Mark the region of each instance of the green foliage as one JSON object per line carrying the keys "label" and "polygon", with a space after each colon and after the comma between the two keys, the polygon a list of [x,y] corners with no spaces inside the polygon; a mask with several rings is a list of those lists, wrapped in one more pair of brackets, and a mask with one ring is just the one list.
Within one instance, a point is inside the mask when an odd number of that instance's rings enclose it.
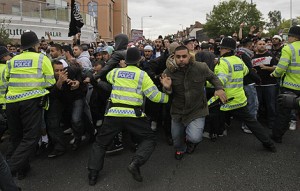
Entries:
{"label": "green foliage", "polygon": [[221,34],[226,35],[231,35],[235,32],[238,33],[240,25],[243,21],[246,25],[243,30],[244,36],[249,32],[249,28],[253,25],[257,25],[257,28],[262,27],[264,23],[262,21],[262,13],[256,9],[256,4],[252,4],[248,3],[244,0],[230,0],[228,1],[223,1],[219,3],[219,5],[213,7],[212,13],[207,14],[207,21],[204,27],[204,29],[210,37],[215,37],[221,35]]}
{"label": "green foliage", "polygon": [[269,21],[270,22],[266,23],[266,26],[271,29],[277,29],[278,27],[281,23],[281,18],[282,20],[281,13],[281,12],[277,10],[273,10],[275,11],[269,11],[268,15]]}
{"label": "green foliage", "polygon": [[9,43],[11,43],[11,39],[9,39],[9,34],[6,28],[7,28],[7,25],[10,25],[8,24],[12,22],[10,20],[6,21],[7,20],[3,19],[0,22],[0,44],[4,44],[5,45]]}

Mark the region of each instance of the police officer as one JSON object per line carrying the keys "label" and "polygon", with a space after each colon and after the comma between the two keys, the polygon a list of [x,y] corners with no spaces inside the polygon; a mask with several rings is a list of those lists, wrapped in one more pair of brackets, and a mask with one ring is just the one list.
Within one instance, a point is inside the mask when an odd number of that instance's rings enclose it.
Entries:
{"label": "police officer", "polygon": [[[288,36],[288,44],[283,47],[281,56],[278,64],[275,69],[271,74],[272,78],[273,77],[281,78],[281,86],[280,93],[286,93],[290,92],[300,97],[300,54],[299,56],[300,48],[300,26],[294,26],[289,29]],[[272,129],[272,135],[271,137],[275,142],[280,143],[282,142],[282,137],[289,127],[289,124],[291,112],[291,108],[287,108],[279,105],[278,111],[278,115],[276,119],[276,124]]]}
{"label": "police officer", "polygon": [[272,152],[276,152],[276,149],[273,142],[272,142],[262,126],[249,112],[246,106],[247,104],[247,99],[243,87],[243,80],[244,76],[248,74],[248,68],[240,58],[234,55],[234,51],[236,48],[236,41],[231,38],[226,37],[221,40],[220,45],[220,53],[221,57],[219,63],[215,67],[215,73],[223,83],[224,87],[228,100],[233,99],[220,107],[221,111],[230,112],[228,113],[232,115],[244,121],[244,122],[252,132],[263,144],[263,146]]}
{"label": "police officer", "polygon": [[[4,112],[5,103],[6,83],[6,79],[5,81],[4,76],[6,65],[6,61],[10,59],[11,59],[10,53],[5,46],[0,46],[0,139],[7,128],[6,121],[6,116]],[[4,158],[0,151],[0,189],[3,190],[13,190],[17,191],[18,189],[14,181],[13,180],[10,170]]]}
{"label": "police officer", "polygon": [[32,31],[26,30],[21,36],[21,48],[23,52],[8,61],[5,71],[5,75],[7,82],[6,107],[8,128],[11,134],[10,144],[7,156],[8,163],[13,174],[17,173],[19,179],[25,178],[26,174],[30,169],[29,160],[30,155],[35,151],[36,145],[40,137],[41,132],[43,109],[46,100],[45,96],[50,92],[45,88],[47,88],[55,84],[54,74],[50,60],[43,54],[37,53],[39,42],[37,35]]}
{"label": "police officer", "polygon": [[[104,161],[105,151],[107,147],[112,141],[115,135],[116,135],[125,128],[131,133],[135,135],[140,141],[138,148],[132,160],[127,169],[132,175],[135,180],[140,182],[143,181],[139,167],[143,165],[149,158],[153,151],[156,144],[155,135],[151,129],[150,124],[141,108],[143,101],[143,97],[145,96],[154,102],[163,103],[167,103],[169,98],[166,94],[160,92],[154,84],[146,72],[143,71],[136,67],[141,58],[139,50],[136,48],[129,48],[127,51],[126,61],[127,67],[114,69],[108,73],[107,78],[108,82],[112,84],[112,91],[110,97],[111,100],[107,107],[106,113],[102,127],[96,138],[96,140],[92,147],[88,163],[89,175],[89,185],[95,185],[96,183],[99,171],[102,170]],[[171,86],[171,78],[164,76],[161,78],[161,82],[166,90],[170,90]]]}
{"label": "police officer", "polygon": [[5,70],[6,66],[6,61],[11,59],[11,57],[10,53],[5,46],[0,46],[0,141],[1,143],[1,138],[6,130],[7,130],[7,126],[6,121],[7,120],[6,115],[4,111],[5,105],[5,101],[6,85],[6,81],[4,77]]}

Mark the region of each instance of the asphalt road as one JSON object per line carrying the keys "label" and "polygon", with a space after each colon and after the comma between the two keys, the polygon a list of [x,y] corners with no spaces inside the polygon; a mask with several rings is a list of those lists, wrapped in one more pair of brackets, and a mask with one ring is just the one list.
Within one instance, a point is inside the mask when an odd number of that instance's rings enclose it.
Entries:
{"label": "asphalt road", "polygon": [[[86,143],[76,152],[69,150],[66,154],[58,158],[52,159],[48,159],[45,152],[45,154],[34,159],[31,164],[32,168],[26,179],[15,182],[25,191],[83,191],[94,190],[117,191],[135,190],[176,191],[188,190],[219,191],[227,191],[231,190],[238,191],[300,191],[300,127],[295,131],[288,131],[284,137],[282,144],[276,144],[277,148],[277,153],[271,153],[265,150],[257,139],[252,135],[246,134],[239,128],[239,124],[236,121],[229,130],[227,136],[218,138],[216,142],[205,139],[199,144],[194,154],[190,155],[185,155],[184,159],[180,161],[175,160],[173,147],[167,145],[163,138],[164,136],[160,133],[157,147],[150,159],[141,169],[142,174],[144,178],[144,182],[140,183],[133,180],[131,176],[127,171],[127,166],[131,160],[132,153],[128,148],[123,151],[119,155],[107,156],[105,162],[104,168],[99,175],[98,183],[94,186],[88,186],[87,169],[87,161],[91,145]],[[1,149],[5,151],[5,144],[2,144]]]}

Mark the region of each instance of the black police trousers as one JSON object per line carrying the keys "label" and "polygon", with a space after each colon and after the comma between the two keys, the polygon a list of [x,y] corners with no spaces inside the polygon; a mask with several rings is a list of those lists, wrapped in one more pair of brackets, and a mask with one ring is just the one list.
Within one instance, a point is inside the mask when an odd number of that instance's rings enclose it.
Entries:
{"label": "black police trousers", "polygon": [[[284,107],[286,106],[280,105],[278,103],[278,111],[276,119],[275,124],[272,128],[272,136],[277,139],[282,139],[282,137],[289,128],[289,123],[291,119],[291,113],[292,109],[288,108]],[[285,93],[292,92],[298,96],[299,98],[300,94],[300,91],[285,88],[281,88],[280,91],[280,93]]]}
{"label": "black police trousers", "polygon": [[37,143],[40,138],[41,134],[42,121],[43,109],[40,105],[40,98],[36,98],[28,100],[12,103],[7,103],[6,106],[7,122],[10,133],[10,142],[7,155],[6,157],[12,173],[16,172],[25,168],[29,165],[29,158],[35,151]]}
{"label": "black police trousers", "polygon": [[274,145],[274,144],[271,140],[267,132],[264,128],[249,112],[247,107],[245,105],[244,107],[228,111],[225,112],[229,112],[226,114],[229,114],[244,122],[247,126],[252,132],[255,137],[260,141],[262,142],[264,146],[269,147]]}
{"label": "black police trousers", "polygon": [[104,122],[101,128],[99,133],[97,134],[95,142],[93,144],[92,148],[88,162],[88,170],[95,170],[99,171],[103,169],[104,160],[106,149],[112,142],[115,136],[124,129],[125,129],[135,136],[140,142],[138,148],[133,157],[132,160],[137,166],[143,165],[150,157],[156,145],[156,137],[155,133],[151,129],[149,121],[144,117],[140,118],[124,117],[105,117]]}
{"label": "black police trousers", "polygon": [[0,190],[7,191],[17,191],[19,190],[14,181],[9,168],[1,153],[0,154]]}

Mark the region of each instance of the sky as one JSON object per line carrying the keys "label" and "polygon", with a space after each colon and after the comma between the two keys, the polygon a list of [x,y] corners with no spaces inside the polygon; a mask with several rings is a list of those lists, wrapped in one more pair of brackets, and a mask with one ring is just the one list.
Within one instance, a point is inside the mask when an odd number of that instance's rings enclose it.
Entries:
{"label": "sky", "polygon": [[[212,11],[214,5],[218,5],[221,0],[128,0],[128,14],[131,19],[131,29],[141,29],[141,23],[143,19],[143,24],[144,36],[153,40],[157,38],[160,35],[164,36],[170,34],[175,34],[179,30],[184,29],[197,21],[205,24],[206,20],[206,14]],[[252,2],[256,4],[257,9],[263,14],[263,17],[267,19],[268,17],[267,15],[269,11],[280,10],[282,18],[290,19],[290,12],[293,18],[300,15],[300,0],[252,0]],[[290,7],[290,3],[292,3],[292,12]],[[250,3],[251,3],[251,0],[245,0]]]}

